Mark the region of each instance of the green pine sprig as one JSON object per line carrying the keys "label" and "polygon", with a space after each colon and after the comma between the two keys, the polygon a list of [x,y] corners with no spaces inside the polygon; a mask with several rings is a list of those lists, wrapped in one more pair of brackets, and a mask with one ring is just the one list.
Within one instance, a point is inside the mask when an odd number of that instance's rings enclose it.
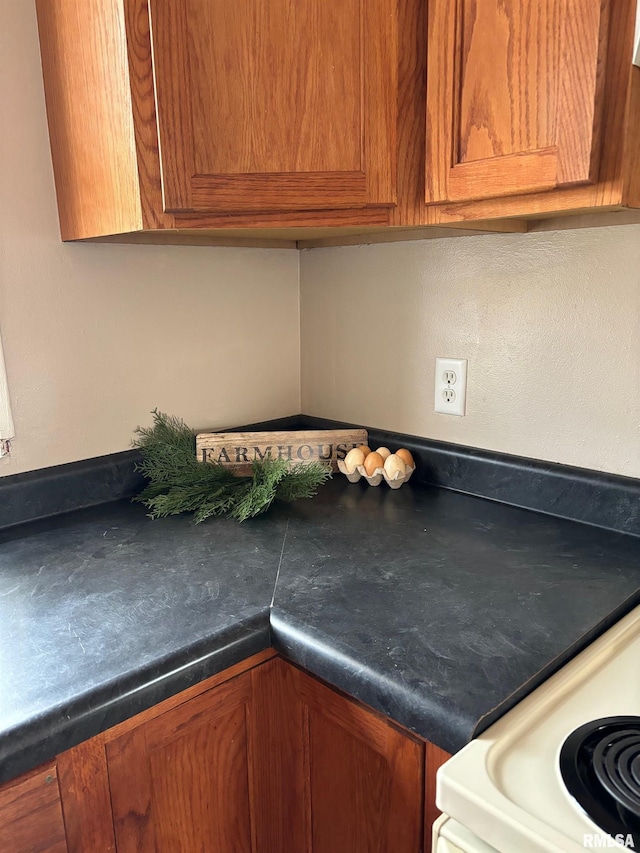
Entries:
{"label": "green pine sprig", "polygon": [[331,475],[331,467],[319,462],[289,466],[285,460],[268,457],[252,463],[252,476],[238,477],[220,464],[200,462],[196,457],[195,436],[192,430],[179,418],[160,412],[156,409],[153,413],[153,427],[137,428],[133,446],[140,450],[143,459],[136,467],[150,482],[135,499],[148,507],[151,519],[192,511],[197,524],[212,516],[227,516],[242,521],[265,512],[276,499],[290,501],[315,495],[318,489]]}

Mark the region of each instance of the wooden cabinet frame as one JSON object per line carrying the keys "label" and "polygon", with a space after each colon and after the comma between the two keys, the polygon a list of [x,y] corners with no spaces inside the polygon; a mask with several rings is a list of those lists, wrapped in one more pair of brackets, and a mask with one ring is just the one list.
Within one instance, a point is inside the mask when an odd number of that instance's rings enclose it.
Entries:
{"label": "wooden cabinet frame", "polygon": [[[250,815],[243,848],[258,853],[316,853],[351,833],[358,850],[370,850],[370,834],[388,833],[385,850],[430,853],[431,825],[437,814],[435,803],[435,771],[450,755],[285,661],[272,648],[194,686],[57,756],[57,768],[67,847],[52,847],[52,853],[112,853],[122,849],[154,850],[154,805],[149,801],[150,784],[140,784],[140,771],[145,779],[147,754],[154,743],[171,745],[184,734],[191,736],[190,723],[217,725],[206,709],[211,708],[222,718],[229,712],[244,714],[248,743]],[[327,785],[337,771],[324,747],[348,765],[354,780],[345,779],[344,804],[340,792],[341,779]],[[384,820],[378,813],[368,822],[366,802],[376,798],[375,787],[388,791],[380,804]],[[160,780],[161,788],[171,789],[171,779]],[[212,790],[223,782],[212,775]],[[354,759],[343,754],[354,746]],[[370,794],[356,790],[362,783]],[[359,782],[359,761],[364,774]],[[125,846],[118,847],[119,835]]]}
{"label": "wooden cabinet frame", "polygon": [[[171,44],[166,25],[152,33],[153,16],[186,16],[185,0],[36,0],[48,117],[62,238],[123,242],[274,246],[294,248],[371,242],[499,231],[516,231],[640,221],[640,69],[631,66],[635,6],[633,0],[511,0],[481,0],[348,0],[359,4],[359,84],[361,151],[344,157],[339,169],[332,159],[275,161],[204,158],[185,96],[173,91],[188,62],[184,27]],[[515,128],[517,138],[493,150],[469,150],[462,125],[473,111],[474,85],[491,90],[482,61],[465,55],[464,14],[474,7],[498,16],[510,4],[548,13],[548,24],[538,22],[535,38],[549,39],[554,92],[541,104],[528,105],[526,56],[508,83],[519,90],[513,115],[502,122],[498,136],[503,140]],[[309,152],[322,143],[322,120],[314,118]],[[551,25],[560,8],[564,17],[561,40]],[[537,116],[549,132],[529,132],[527,123]],[[268,120],[255,122],[257,136],[268,134]],[[216,59],[202,80],[225,63]],[[316,100],[311,116],[325,115]],[[486,24],[480,45],[490,41]],[[518,35],[520,47],[526,43],[527,31]]]}
{"label": "wooden cabinet frame", "polygon": [[[527,74],[536,54],[527,58],[523,32],[510,32],[508,50],[496,59],[505,62],[504,77],[509,83],[509,104],[501,101],[492,104],[489,80],[483,80],[473,65],[466,80],[465,63],[478,58],[478,51],[470,55],[476,37],[492,43],[495,31],[476,33],[478,5],[467,0],[432,0],[428,3],[430,40],[427,80],[428,121],[427,126],[426,203],[469,201],[544,191],[575,184],[596,183],[599,171],[605,64],[610,6],[590,0],[564,0],[560,2],[489,3],[485,8],[503,18],[514,30],[528,3],[539,9],[539,30],[556,44],[544,79],[550,90],[526,91]],[[550,137],[545,147],[536,147],[536,126],[520,130],[522,150],[518,150],[517,140],[499,138],[510,122],[522,123],[526,116],[526,124],[542,121]],[[466,142],[471,132],[488,137],[489,155],[465,157]],[[499,150],[511,141],[514,151],[504,154]],[[509,110],[510,118],[495,114]],[[506,17],[510,8],[514,19]]]}
{"label": "wooden cabinet frame", "polygon": [[[324,90],[333,69],[322,66],[321,46],[315,46],[319,56],[308,58],[306,48],[295,43],[307,34],[302,30],[288,35],[283,24],[297,8],[268,0],[216,0],[207,15],[226,24],[225,37],[212,41],[209,51],[192,49],[188,42],[189,16],[196,13],[186,0],[148,0],[149,7],[164,209],[166,213],[295,211],[396,205],[397,68],[398,64],[398,0],[347,0],[359,23],[355,57],[333,56],[337,65],[342,57],[345,71],[352,70],[356,78],[352,118],[343,116],[359,143],[352,168],[306,170],[293,163],[330,160],[337,167],[345,157],[339,146],[354,142],[330,134],[331,114],[339,105],[327,100],[331,91],[340,100],[337,81]],[[286,105],[275,101],[288,115],[272,115],[268,97],[279,84],[278,73],[269,84],[265,77],[280,44],[282,54],[289,55],[293,67],[280,69],[291,89]],[[325,6],[327,23],[346,0],[307,0],[300,8],[300,25]],[[220,144],[195,125],[195,113],[203,110],[198,100],[212,90],[217,103],[207,121],[212,135],[221,134]],[[293,151],[277,151],[278,123],[294,123]],[[198,149],[219,163],[230,162],[226,170],[208,174],[198,163]],[[265,167],[271,159],[291,163],[287,172]],[[320,109],[324,121],[310,118]],[[193,101],[188,100],[187,91],[194,91]],[[236,38],[235,50],[228,42]]]}
{"label": "wooden cabinet frame", "polygon": [[[485,197],[474,200],[452,200],[431,204],[426,207],[426,221],[433,224],[452,224],[505,217],[520,219],[526,230],[542,230],[640,221],[640,196],[640,69],[631,65],[635,12],[633,3],[604,0],[599,6],[609,13],[600,20],[600,38],[595,82],[592,75],[588,84],[594,95],[593,104],[601,107],[593,110],[593,132],[581,134],[580,144],[591,146],[588,180],[592,182],[550,188],[529,186],[529,192],[512,194],[506,180],[503,187],[488,186]],[[452,80],[455,51],[449,47],[450,65],[442,77],[432,79],[427,113],[432,127],[449,96],[444,80]],[[455,170],[457,153],[450,148],[445,166],[440,165],[436,183],[429,191],[430,200],[446,195],[447,174]],[[558,172],[558,179],[573,180],[577,176],[568,166]],[[585,128],[590,128],[588,105],[582,104],[581,119]],[[430,29],[429,45],[433,48],[442,20]],[[446,140],[432,138],[431,143],[444,153]],[[435,0],[436,6],[430,6],[433,15],[437,13],[441,0]],[[584,147],[580,159],[584,167],[588,159]],[[436,62],[436,57],[432,48],[429,61]],[[566,96],[567,109],[572,105]],[[593,21],[591,39],[593,53]],[[567,128],[564,132],[565,140],[569,133]],[[502,197],[494,197],[499,190]],[[451,139],[452,131],[446,130]]]}

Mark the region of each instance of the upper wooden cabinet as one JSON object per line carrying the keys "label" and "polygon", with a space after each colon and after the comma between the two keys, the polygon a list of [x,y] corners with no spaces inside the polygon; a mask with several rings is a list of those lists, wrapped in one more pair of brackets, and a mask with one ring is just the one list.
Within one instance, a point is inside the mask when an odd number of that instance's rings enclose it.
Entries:
{"label": "upper wooden cabinet", "polygon": [[393,229],[426,235],[426,226],[451,226],[479,230],[528,230],[528,221],[571,213],[640,208],[640,69],[631,66],[636,0],[224,0],[36,0],[51,147],[63,239],[110,239],[155,242],[217,242],[300,246]]}
{"label": "upper wooden cabinet", "polygon": [[430,48],[428,62],[427,202],[464,201],[542,191],[568,185],[595,182],[598,173],[600,150],[600,131],[603,106],[603,66],[608,28],[608,9],[605,3],[583,0],[429,0]]}
{"label": "upper wooden cabinet", "polygon": [[397,2],[393,0],[149,0],[164,209],[168,212],[290,211],[395,204],[395,148],[397,113]]}
{"label": "upper wooden cabinet", "polygon": [[447,222],[501,217],[530,217],[640,206],[640,70],[631,65],[635,10],[633,0],[429,0],[425,200],[429,206],[428,221]]}
{"label": "upper wooden cabinet", "polygon": [[399,0],[36,0],[48,118],[63,240],[127,232],[365,223],[386,225],[397,200]]}

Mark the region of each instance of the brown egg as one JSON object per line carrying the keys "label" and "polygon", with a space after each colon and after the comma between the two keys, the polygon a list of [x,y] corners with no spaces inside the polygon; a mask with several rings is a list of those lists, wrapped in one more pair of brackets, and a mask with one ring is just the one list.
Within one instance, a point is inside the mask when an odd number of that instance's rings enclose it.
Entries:
{"label": "brown egg", "polygon": [[402,448],[396,451],[396,455],[400,457],[403,461],[407,467],[414,468],[415,464],[412,454],[406,448]]}
{"label": "brown egg", "polygon": [[353,473],[357,467],[364,463],[364,452],[359,448],[354,448],[348,452],[345,458],[344,463],[348,473]]}
{"label": "brown egg", "polygon": [[404,476],[406,469],[404,461],[396,454],[390,454],[385,461],[384,465],[384,469],[390,479],[395,479],[397,474]]}
{"label": "brown egg", "polygon": [[362,451],[365,458],[371,453],[371,449],[366,445],[360,445],[357,449],[361,450]]}
{"label": "brown egg", "polygon": [[386,447],[383,446],[378,448],[375,452],[377,452],[383,459],[384,461],[391,453],[391,451]]}
{"label": "brown egg", "polygon": [[368,477],[372,477],[377,468],[383,469],[384,465],[384,460],[380,454],[376,452],[372,452],[365,458],[364,465],[365,471]]}

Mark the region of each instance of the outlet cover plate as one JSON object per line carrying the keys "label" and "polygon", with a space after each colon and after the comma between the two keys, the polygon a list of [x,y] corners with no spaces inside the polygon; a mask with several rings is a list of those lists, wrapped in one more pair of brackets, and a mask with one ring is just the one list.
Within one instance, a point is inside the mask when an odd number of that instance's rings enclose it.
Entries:
{"label": "outlet cover plate", "polygon": [[436,358],[434,407],[436,412],[450,415],[465,416],[467,376],[467,359]]}

